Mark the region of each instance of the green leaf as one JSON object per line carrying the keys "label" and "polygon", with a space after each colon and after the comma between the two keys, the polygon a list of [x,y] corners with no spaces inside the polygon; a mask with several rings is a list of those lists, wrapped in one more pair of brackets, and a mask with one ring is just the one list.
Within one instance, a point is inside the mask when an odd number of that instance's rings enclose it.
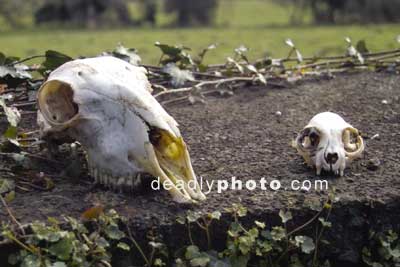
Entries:
{"label": "green leaf", "polygon": [[0,194],[8,193],[14,191],[15,187],[15,182],[12,180],[0,178]]}
{"label": "green leaf", "polygon": [[285,238],[286,236],[286,231],[283,227],[277,226],[276,226],[272,228],[271,235],[272,239],[276,241],[279,241]]}
{"label": "green leaf", "polygon": [[57,257],[58,259],[66,261],[67,260],[69,260],[73,249],[73,245],[71,236],[64,238],[59,241],[55,244],[49,247],[49,252],[53,255]]}
{"label": "green leaf", "polygon": [[248,266],[248,262],[250,258],[250,256],[248,255],[245,255],[241,256],[231,256],[229,259],[232,267],[246,267]]}
{"label": "green leaf", "polygon": [[43,68],[44,66],[44,71],[51,71],[57,68],[67,62],[73,60],[73,58],[59,52],[52,50],[47,50],[45,54],[46,59],[45,60],[42,64]]}
{"label": "green leaf", "polygon": [[358,41],[356,45],[356,49],[359,53],[364,54],[369,53],[369,49],[367,47],[366,42],[365,40],[361,40],[359,41]]}
{"label": "green leaf", "polygon": [[328,221],[327,221],[323,218],[319,218],[319,220],[321,223],[323,227],[330,228],[332,225],[332,223]]}
{"label": "green leaf", "polygon": [[106,248],[110,246],[109,242],[103,237],[98,237],[100,238],[96,239],[96,242],[95,240],[96,245],[102,248]]}
{"label": "green leaf", "polygon": [[195,81],[195,79],[193,75],[190,71],[186,70],[182,70],[173,63],[168,63],[163,69],[163,71],[171,76],[171,83],[174,87],[178,87],[182,86],[188,81]]}
{"label": "green leaf", "polygon": [[29,68],[25,65],[21,64],[18,64],[14,66],[10,66],[0,65],[0,78],[6,78],[8,77],[12,79],[17,79],[24,80],[31,79],[32,77],[30,73],[26,71]]}
{"label": "green leaf", "polygon": [[194,245],[191,245],[186,248],[185,257],[188,260],[190,260],[200,256],[199,248],[198,247]]}
{"label": "green leaf", "polygon": [[293,218],[292,215],[290,211],[285,212],[282,210],[279,211],[279,215],[281,218],[283,224],[284,222],[284,224]]}
{"label": "green leaf", "polygon": [[257,226],[258,227],[262,229],[264,229],[266,225],[264,224],[266,223],[260,222],[256,220],[255,223]]}
{"label": "green leaf", "polygon": [[118,240],[124,237],[126,237],[125,236],[124,232],[120,231],[117,225],[111,224],[112,225],[108,225],[105,230],[106,235],[111,239],[116,240]]}
{"label": "green leaf", "polygon": [[186,222],[186,218],[182,216],[178,216],[176,219],[176,221],[180,224],[184,225]]}
{"label": "green leaf", "polygon": [[121,249],[126,251],[130,251],[130,246],[127,244],[123,242],[119,242],[117,245],[117,247]]}
{"label": "green leaf", "polygon": [[5,195],[4,198],[7,203],[9,203],[15,199],[15,191],[11,191]]}
{"label": "green leaf", "polygon": [[163,54],[168,55],[174,57],[175,57],[182,52],[183,48],[178,46],[173,46],[165,44],[161,44],[160,42],[156,42],[155,45],[156,46],[160,48]]}
{"label": "green leaf", "polygon": [[63,262],[56,262],[52,264],[51,267],[67,267],[67,265]]}
{"label": "green leaf", "polygon": [[4,99],[0,97],[0,105],[3,109],[8,121],[11,126],[16,127],[17,127],[18,124],[21,118],[21,115],[17,109],[13,107],[7,107],[7,106]]}
{"label": "green leaf", "polygon": [[292,48],[296,47],[295,46],[293,42],[290,38],[289,38],[285,40],[285,44]]}
{"label": "green leaf", "polygon": [[200,219],[201,215],[202,214],[198,212],[188,211],[186,218],[187,218],[187,219],[190,223],[195,222],[199,219]]}
{"label": "green leaf", "polygon": [[200,257],[195,258],[191,260],[190,261],[190,265],[193,267],[206,267],[210,261],[210,259],[207,255],[203,253]]}
{"label": "green leaf", "polygon": [[244,69],[240,64],[230,57],[227,58],[228,63],[232,64],[238,69],[240,73],[244,73]]}
{"label": "green leaf", "polygon": [[302,252],[309,254],[315,249],[315,245],[313,239],[309,237],[305,236],[296,236],[295,238],[296,244],[297,246],[301,246]]}
{"label": "green leaf", "polygon": [[30,255],[32,254],[28,255],[23,259],[23,260],[20,266],[21,267],[42,267],[40,258],[35,255]]}
{"label": "green leaf", "polygon": [[113,50],[113,55],[128,62],[133,65],[138,66],[139,66],[141,62],[141,58],[138,54],[138,52],[136,49],[132,48],[128,49],[120,44],[115,48],[114,52]]}
{"label": "green leaf", "polygon": [[18,132],[18,128],[14,126],[9,126],[7,130],[5,131],[3,135],[5,138],[15,140],[17,138]]}
{"label": "green leaf", "polygon": [[221,212],[217,211],[215,211],[211,213],[210,216],[212,219],[219,220],[221,216]]}

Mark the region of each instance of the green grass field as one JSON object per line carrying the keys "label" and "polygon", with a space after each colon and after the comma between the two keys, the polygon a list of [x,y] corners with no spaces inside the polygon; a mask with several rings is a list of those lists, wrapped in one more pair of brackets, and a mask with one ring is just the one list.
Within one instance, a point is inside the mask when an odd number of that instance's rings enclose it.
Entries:
{"label": "green grass field", "polygon": [[[343,54],[346,46],[344,39],[347,35],[355,41],[362,39],[366,40],[369,49],[373,51],[396,48],[400,46],[394,39],[400,34],[398,25],[342,26],[313,26],[293,27],[288,25],[290,9],[267,1],[250,0],[246,1],[235,1],[235,5],[230,5],[224,0],[217,11],[216,28],[171,29],[167,28],[139,28],[90,31],[86,30],[57,30],[33,29],[21,31],[12,31],[0,33],[0,51],[8,55],[23,57],[42,53],[46,50],[51,49],[65,53],[74,57],[96,55],[104,51],[113,49],[119,42],[128,47],[137,48],[145,64],[156,64],[161,54],[153,42],[159,41],[170,44],[180,44],[193,48],[193,54],[212,43],[218,43],[218,48],[207,55],[206,63],[221,63],[225,61],[226,57],[232,55],[234,49],[240,45],[244,45],[251,49],[249,53],[251,60],[268,54],[277,57],[285,57],[289,49],[284,43],[285,38],[291,38],[300,50],[304,56]],[[160,21],[167,20],[161,17]]]}

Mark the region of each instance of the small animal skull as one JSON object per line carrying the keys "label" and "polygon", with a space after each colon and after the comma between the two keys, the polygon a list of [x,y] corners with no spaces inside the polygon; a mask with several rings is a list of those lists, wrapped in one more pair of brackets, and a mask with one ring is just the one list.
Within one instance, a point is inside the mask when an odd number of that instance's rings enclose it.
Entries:
{"label": "small animal skull", "polygon": [[38,92],[38,122],[43,136],[63,134],[81,143],[87,153],[89,173],[95,178],[96,182],[110,186],[114,188],[133,187],[137,185],[141,173],[148,173],[159,178],[162,183],[168,182],[171,188],[170,192],[176,202],[189,202],[205,199],[195,176],[187,148],[178,128],[178,124],[162,107],[150,93],[151,87],[144,68],[137,67],[114,57],[99,57],[76,60],[66,63],[53,71]]}
{"label": "small animal skull", "polygon": [[322,170],[330,171],[343,177],[345,167],[353,160],[360,157],[365,147],[363,140],[358,130],[343,120],[343,118],[336,114],[331,112],[325,112],[317,114],[313,117],[305,128],[299,133],[294,145],[298,152],[304,159],[309,166],[316,168],[317,175],[320,175]]}

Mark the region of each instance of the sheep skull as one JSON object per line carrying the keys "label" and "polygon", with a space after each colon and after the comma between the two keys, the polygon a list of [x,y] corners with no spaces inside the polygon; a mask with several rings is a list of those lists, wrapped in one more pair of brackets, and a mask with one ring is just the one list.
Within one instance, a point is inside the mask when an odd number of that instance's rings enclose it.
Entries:
{"label": "sheep skull", "polygon": [[353,160],[360,157],[365,147],[363,140],[358,130],[349,124],[341,117],[334,113],[328,112],[324,112],[316,115],[312,118],[308,124],[298,135],[294,144],[298,152],[304,159],[309,166],[316,168],[317,175],[320,175],[322,170],[330,171],[343,177],[345,167]]}
{"label": "sheep skull", "polygon": [[147,79],[145,70],[113,57],[99,57],[71,61],[54,70],[38,92],[38,123],[41,129],[42,135],[57,135],[64,134],[81,143],[87,153],[89,173],[94,177],[96,182],[115,188],[127,187],[131,188],[137,186],[141,173],[147,173],[160,178],[161,182],[169,181],[170,192],[176,202],[189,202],[205,199],[192,168],[188,151],[179,131],[177,123],[161,106],[150,93],[151,87]]}

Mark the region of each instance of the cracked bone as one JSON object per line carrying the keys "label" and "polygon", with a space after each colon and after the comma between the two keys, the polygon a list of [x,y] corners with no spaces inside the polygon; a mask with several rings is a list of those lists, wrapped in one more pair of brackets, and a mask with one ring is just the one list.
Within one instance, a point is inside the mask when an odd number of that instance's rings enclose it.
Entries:
{"label": "cracked bone", "polygon": [[315,115],[297,136],[294,146],[310,167],[315,167],[317,175],[320,175],[322,170],[330,171],[341,176],[344,176],[344,169],[355,159],[360,158],[365,147],[363,139],[358,130],[348,123],[340,116],[331,112],[325,112]]}
{"label": "cracked bone", "polygon": [[[53,71],[38,92],[38,122],[43,136],[55,136],[65,135],[79,142],[87,153],[89,172],[97,183],[101,183],[113,188],[137,186],[140,181],[140,174],[147,173],[160,178],[161,182],[170,181],[174,185],[170,192],[174,200],[178,202],[194,202],[198,200],[204,200],[205,196],[201,191],[192,167],[187,147],[179,131],[177,122],[167,113],[151,94],[151,86],[146,76],[146,70],[113,57],[96,57],[68,62]],[[184,183],[184,188],[176,186],[177,182]],[[192,180],[193,187],[186,186]]]}

